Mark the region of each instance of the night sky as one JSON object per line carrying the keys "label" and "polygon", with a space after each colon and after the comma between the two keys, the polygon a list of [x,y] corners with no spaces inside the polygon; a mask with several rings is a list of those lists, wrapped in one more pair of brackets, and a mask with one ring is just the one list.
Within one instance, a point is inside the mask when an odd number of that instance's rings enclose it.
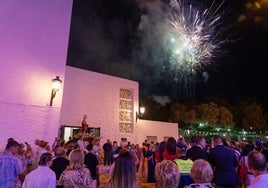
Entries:
{"label": "night sky", "polygon": [[[145,32],[141,28],[142,15],[146,15],[155,18],[155,23],[165,15],[165,9],[171,1],[165,0],[92,0],[88,1],[74,0],[69,44],[67,61],[67,65],[133,80],[138,81],[140,85],[140,96],[141,100],[152,95],[161,96],[168,96],[175,100],[178,95],[174,90],[175,85],[168,71],[163,71],[163,56],[155,51],[156,47],[159,43],[154,38],[157,29],[156,24],[152,24],[152,28]],[[209,95],[219,95],[227,97],[231,99],[237,97],[242,96],[255,98],[264,105],[268,105],[267,77],[266,68],[268,52],[268,0],[250,1],[241,0],[237,1],[227,0],[223,5],[219,11],[221,17],[220,28],[224,29],[219,38],[220,40],[225,41],[216,57],[212,58],[210,65],[204,67],[197,73],[196,96],[201,99]],[[190,0],[192,5],[201,9],[210,5],[213,2],[209,0]]]}

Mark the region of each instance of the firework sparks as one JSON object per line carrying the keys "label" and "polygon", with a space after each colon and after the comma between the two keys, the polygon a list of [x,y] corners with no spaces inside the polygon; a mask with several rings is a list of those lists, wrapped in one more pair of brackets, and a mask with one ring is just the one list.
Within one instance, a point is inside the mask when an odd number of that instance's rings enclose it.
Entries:
{"label": "firework sparks", "polygon": [[182,1],[173,1],[172,5],[173,5],[168,18],[168,24],[165,28],[166,37],[164,37],[165,45],[169,54],[169,61],[171,68],[177,72],[174,77],[174,81],[176,81],[179,88],[184,95],[194,95],[196,83],[196,74],[205,66],[210,65],[214,56],[219,52],[221,42],[217,37],[220,31],[219,27],[221,18],[218,12],[224,2],[217,6],[212,3],[210,7],[202,11],[191,5],[187,5]]}

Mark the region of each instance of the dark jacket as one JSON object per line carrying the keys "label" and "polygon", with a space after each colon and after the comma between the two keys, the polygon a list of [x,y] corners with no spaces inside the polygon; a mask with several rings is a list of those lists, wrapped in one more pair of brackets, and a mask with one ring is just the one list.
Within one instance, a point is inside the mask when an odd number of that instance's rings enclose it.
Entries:
{"label": "dark jacket", "polygon": [[207,161],[208,161],[208,153],[200,147],[196,145],[192,146],[189,150],[187,150],[186,156],[193,161],[197,160],[198,159],[203,159]]}
{"label": "dark jacket", "polygon": [[217,186],[227,186],[231,187],[239,185],[238,184],[238,179],[236,171],[237,163],[236,157],[235,154],[233,150],[223,145],[217,145],[216,147],[211,149],[209,155],[209,161],[211,165],[214,170],[214,179]]}
{"label": "dark jacket", "polygon": [[93,180],[95,180],[97,177],[97,166],[99,163],[99,162],[96,156],[92,153],[88,153],[85,155],[84,162],[84,163],[88,169],[89,169]]}
{"label": "dark jacket", "polygon": [[105,143],[103,146],[104,153],[105,152],[112,152],[112,144],[108,143]]}
{"label": "dark jacket", "polygon": [[52,164],[50,168],[54,171],[56,175],[56,179],[59,180],[60,176],[62,173],[66,168],[69,164],[69,160],[64,157],[58,157],[54,159]]}

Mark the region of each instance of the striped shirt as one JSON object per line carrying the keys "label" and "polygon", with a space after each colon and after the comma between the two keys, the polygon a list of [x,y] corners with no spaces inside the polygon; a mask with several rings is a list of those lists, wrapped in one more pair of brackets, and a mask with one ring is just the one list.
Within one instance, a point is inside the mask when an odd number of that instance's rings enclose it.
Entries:
{"label": "striped shirt", "polygon": [[5,151],[1,153],[0,154],[0,187],[3,188],[1,187],[9,188],[14,187],[15,184],[18,180],[18,175],[22,174],[23,173],[23,169],[21,161],[18,157],[14,156],[10,151]]}

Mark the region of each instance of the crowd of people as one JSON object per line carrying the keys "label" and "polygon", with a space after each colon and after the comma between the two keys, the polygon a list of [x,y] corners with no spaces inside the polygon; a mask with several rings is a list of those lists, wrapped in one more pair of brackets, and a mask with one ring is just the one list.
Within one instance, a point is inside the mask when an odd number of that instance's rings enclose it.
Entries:
{"label": "crowd of people", "polygon": [[55,142],[50,146],[48,142],[36,139],[33,145],[26,143],[20,143],[12,138],[8,139],[5,150],[0,153],[0,188],[52,188],[56,187],[95,188],[99,186],[99,165],[109,166],[109,175],[106,188],[136,188],[143,187],[137,178],[144,178],[149,183],[155,183],[156,188],[247,188],[259,188],[268,187],[267,161],[268,153],[268,144],[260,141],[243,143],[227,142],[218,135],[213,136],[210,143],[204,137],[192,136],[190,141],[186,142],[183,138],[176,139],[171,137],[158,143],[150,142],[146,140],[141,145],[132,143],[125,138],[121,138],[119,144],[115,141],[108,139],[102,146],[100,143],[100,138],[96,137],[89,140],[85,138],[82,134],[79,140],[74,141],[70,140],[66,142],[62,139],[55,139]]}

